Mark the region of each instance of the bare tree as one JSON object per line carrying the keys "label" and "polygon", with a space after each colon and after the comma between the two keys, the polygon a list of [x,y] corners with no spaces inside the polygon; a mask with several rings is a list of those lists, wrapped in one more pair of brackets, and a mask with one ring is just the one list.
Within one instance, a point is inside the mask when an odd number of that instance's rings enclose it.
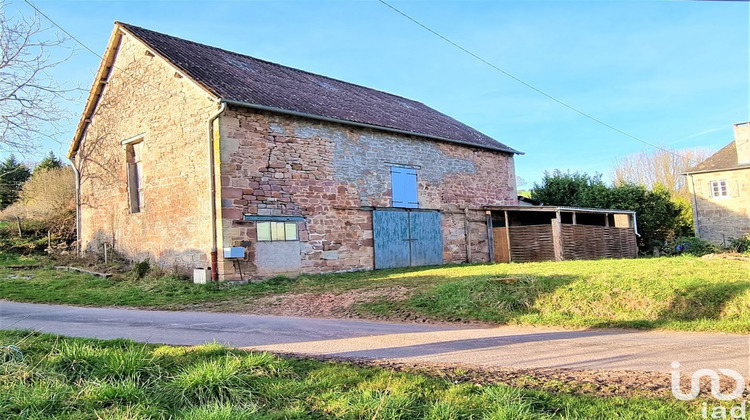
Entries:
{"label": "bare tree", "polygon": [[616,161],[613,166],[612,177],[616,185],[632,183],[652,188],[658,185],[665,187],[673,196],[688,197],[687,185],[684,178],[681,174],[705,159],[711,155],[710,150],[699,148],[695,149],[686,149],[677,151],[657,149],[652,152],[646,152],[630,155]]}
{"label": "bare tree", "polygon": [[[71,57],[73,52],[72,48],[67,47],[67,39],[61,36],[42,24],[41,16],[37,13],[27,16],[19,13],[11,17],[11,9],[8,2],[0,0],[0,148],[8,151],[27,152],[41,139],[48,138],[56,140],[56,136],[61,133],[61,124],[65,113],[59,104],[61,100],[73,99],[69,96],[79,90],[61,84],[52,77],[52,69]],[[60,53],[64,54],[62,58],[56,58]]]}
{"label": "bare tree", "polygon": [[12,217],[18,217],[39,220],[59,220],[63,218],[69,218],[73,213],[75,188],[72,170],[69,166],[65,166],[37,172],[24,184],[20,192],[18,201],[0,213],[0,219],[8,219]]}

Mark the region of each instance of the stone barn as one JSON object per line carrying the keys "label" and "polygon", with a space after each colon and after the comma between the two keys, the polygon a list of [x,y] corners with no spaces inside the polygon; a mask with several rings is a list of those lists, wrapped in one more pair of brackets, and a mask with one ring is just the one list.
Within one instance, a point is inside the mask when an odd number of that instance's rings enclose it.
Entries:
{"label": "stone barn", "polygon": [[76,167],[79,244],[85,252],[101,250],[105,244],[131,259],[149,258],[161,265],[189,272],[196,268],[211,269],[212,279],[239,280],[273,276],[466,262],[484,262],[492,260],[491,227],[487,207],[517,205],[513,160],[517,151],[421,103],[398,96],[129,25],[116,23],[68,154]]}

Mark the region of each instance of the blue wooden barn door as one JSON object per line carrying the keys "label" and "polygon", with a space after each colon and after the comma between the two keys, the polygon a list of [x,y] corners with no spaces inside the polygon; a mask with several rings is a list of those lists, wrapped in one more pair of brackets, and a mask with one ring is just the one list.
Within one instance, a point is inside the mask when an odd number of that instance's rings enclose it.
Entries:
{"label": "blue wooden barn door", "polygon": [[400,210],[373,210],[373,230],[375,261],[375,269],[387,268],[405,267],[410,265],[409,217],[408,212]]}
{"label": "blue wooden barn door", "polygon": [[442,264],[442,239],[440,214],[436,212],[414,211],[389,209],[389,210],[373,210],[373,227],[375,262],[375,269],[415,266],[432,265]]}
{"label": "blue wooden barn door", "polygon": [[409,212],[409,218],[411,253],[411,266],[440,265],[443,261],[443,254],[440,213],[436,212],[421,212]]}

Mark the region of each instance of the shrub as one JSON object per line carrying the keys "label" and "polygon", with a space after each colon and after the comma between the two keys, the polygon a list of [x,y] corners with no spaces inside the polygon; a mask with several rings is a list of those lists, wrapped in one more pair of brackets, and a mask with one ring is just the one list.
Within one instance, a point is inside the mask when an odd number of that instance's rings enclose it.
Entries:
{"label": "shrub", "polygon": [[73,170],[69,167],[57,168],[35,171],[29,180],[24,183],[19,194],[19,200],[17,204],[21,206],[24,218],[37,220],[58,220],[62,217],[67,217],[74,208],[75,188]]}
{"label": "shrub", "polygon": [[719,248],[709,241],[695,237],[679,237],[670,245],[670,252],[677,254],[684,254],[696,256],[702,256],[708,254],[714,253],[719,251]]}
{"label": "shrub", "polygon": [[136,280],[140,280],[144,278],[151,270],[150,258],[147,258],[140,261],[135,262],[131,270],[131,274],[132,278]]}
{"label": "shrub", "polygon": [[[0,226],[0,252],[4,252],[25,254],[38,253],[43,251],[47,248],[49,238],[54,243],[73,240],[70,233],[63,229],[47,221],[25,220],[21,222],[22,236],[18,235],[18,224],[14,222]],[[72,234],[74,237],[74,228]]]}
{"label": "shrub", "polygon": [[547,205],[582,207],[605,209],[634,210],[637,214],[637,227],[641,236],[638,240],[638,246],[642,252],[647,252],[656,246],[663,246],[665,242],[676,237],[687,235],[692,229],[691,209],[687,200],[675,200],[665,188],[658,185],[651,190],[641,185],[627,184],[608,186],[601,180],[601,175],[590,176],[584,173],[555,171],[545,173],[541,184],[534,184],[530,197]]}
{"label": "shrub", "polygon": [[[29,180],[24,183],[18,195],[18,200],[0,213],[0,220],[11,221],[0,227],[0,251],[23,253],[43,252],[51,244],[53,249],[64,249],[75,240],[75,221],[74,200],[75,192],[73,175],[71,167],[36,170]],[[17,228],[20,222],[21,228],[20,235]]]}
{"label": "shrub", "polygon": [[740,238],[731,238],[729,242],[729,249],[734,252],[744,253],[746,252],[750,252],[750,234]]}

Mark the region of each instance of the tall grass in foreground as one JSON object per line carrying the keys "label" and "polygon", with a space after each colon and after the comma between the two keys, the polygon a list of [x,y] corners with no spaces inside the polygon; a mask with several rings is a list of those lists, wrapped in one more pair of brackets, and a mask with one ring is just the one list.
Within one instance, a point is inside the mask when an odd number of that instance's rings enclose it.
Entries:
{"label": "tall grass in foreground", "polygon": [[24,355],[9,351],[0,352],[0,418],[41,419],[55,418],[76,419],[242,419],[333,418],[356,419],[575,419],[581,418],[664,419],[683,419],[697,409],[674,401],[640,398],[601,398],[585,396],[558,395],[497,385],[482,386],[470,383],[457,384],[427,376],[345,364],[281,358],[270,354],[232,350],[214,344],[192,347],[179,347],[146,345],[124,340],[107,341],[69,338],[21,331],[0,331],[0,345],[16,344]]}

